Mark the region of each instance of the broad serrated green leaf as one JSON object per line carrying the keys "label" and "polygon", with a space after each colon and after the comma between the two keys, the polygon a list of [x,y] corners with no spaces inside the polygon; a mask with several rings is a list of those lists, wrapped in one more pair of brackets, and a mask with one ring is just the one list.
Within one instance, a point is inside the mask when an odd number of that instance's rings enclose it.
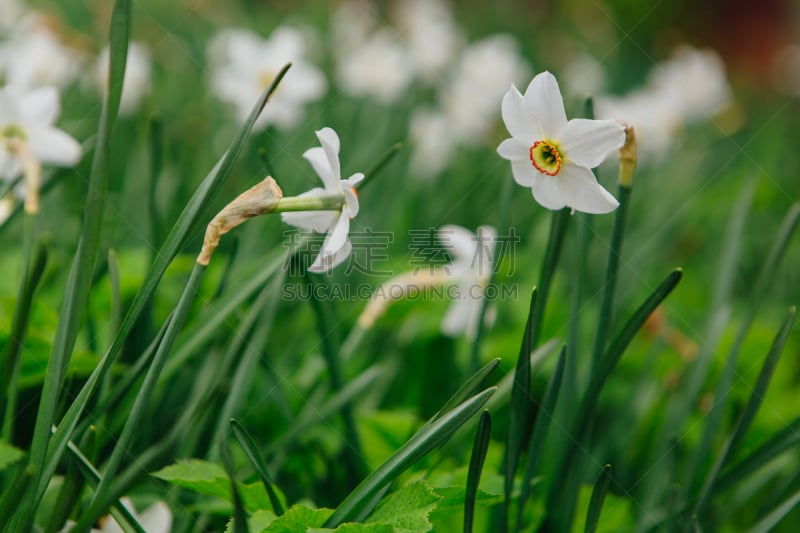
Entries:
{"label": "broad serrated green leaf", "polygon": [[[259,533],[263,531],[274,521],[279,517],[270,511],[264,510],[260,510],[251,514],[247,522],[250,533]],[[234,533],[233,520],[230,520],[226,526],[225,533]]]}
{"label": "broad serrated green leaf", "polygon": [[303,533],[309,531],[310,528],[321,528],[325,522],[334,511],[330,509],[314,509],[301,505],[295,505],[288,509],[283,515],[272,522],[262,533]]}
{"label": "broad serrated green leaf", "polygon": [[431,530],[433,526],[429,519],[430,513],[435,509],[442,498],[424,481],[418,481],[406,485],[384,499],[365,522],[370,523],[391,525],[397,533],[425,533]]}
{"label": "broad serrated green leaf", "polygon": [[[152,474],[154,476],[178,486],[191,490],[197,493],[221,498],[228,502],[233,502],[228,477],[224,469],[221,465],[198,459],[188,459],[168,466]],[[261,510],[272,510],[271,503],[261,484],[257,482],[253,483],[246,483],[236,482],[246,510],[252,513]]]}

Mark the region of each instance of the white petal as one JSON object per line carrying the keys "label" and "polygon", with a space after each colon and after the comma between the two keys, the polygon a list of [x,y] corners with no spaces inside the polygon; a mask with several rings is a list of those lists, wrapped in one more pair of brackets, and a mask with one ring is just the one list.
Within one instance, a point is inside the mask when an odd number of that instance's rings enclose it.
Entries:
{"label": "white petal", "polygon": [[542,136],[546,138],[558,137],[567,122],[563,101],[557,81],[553,75],[546,71],[534,77],[526,90],[524,97],[525,104],[531,115],[538,120]]}
{"label": "white petal", "polygon": [[[447,311],[443,319],[440,327],[443,334],[450,337],[457,337],[466,333],[469,328],[469,324],[472,313],[473,302],[465,299],[457,299],[452,302]],[[461,298],[466,297],[462,293]]]}
{"label": "white petal", "polygon": [[319,140],[327,158],[333,173],[333,175],[337,182],[341,179],[339,158],[340,144],[339,138],[335,131],[330,126],[316,132],[316,134]]}
{"label": "white petal", "polygon": [[511,138],[503,141],[497,148],[497,153],[502,157],[509,160],[525,160],[530,162],[530,145],[526,146],[523,142],[516,138]]}
{"label": "white petal", "polygon": [[329,161],[323,148],[319,147],[307,149],[303,156],[312,166],[325,185],[325,189],[329,192],[337,193],[339,191],[338,184],[339,180],[334,175],[331,169]]}
{"label": "white petal", "polygon": [[350,218],[346,213],[342,213],[331,230],[326,237],[320,253],[325,256],[335,254],[344,244],[347,240],[350,224]]}
{"label": "white petal", "polygon": [[359,183],[365,178],[364,174],[359,172],[360,173],[355,173],[345,180],[341,180],[342,184],[349,188],[355,187]]}
{"label": "white petal", "polygon": [[532,193],[535,200],[547,209],[556,210],[562,209],[565,205],[557,183],[558,179],[556,177],[548,176],[537,172],[538,175],[532,188]]}
{"label": "white petal", "polygon": [[512,160],[511,163],[513,177],[518,184],[525,187],[532,187],[542,174],[535,168],[529,160]]}
{"label": "white petal", "polygon": [[352,245],[348,238],[335,254],[323,257],[321,253],[312,265],[308,269],[309,272],[321,273],[334,268],[344,261],[350,254],[352,250]]}
{"label": "white petal", "polygon": [[149,533],[170,533],[172,524],[172,515],[168,506],[163,501],[157,501],[141,513],[139,521],[143,529]]}
{"label": "white petal", "polygon": [[467,229],[460,226],[451,224],[441,227],[437,232],[438,241],[453,257],[456,265],[463,264],[469,267],[474,261],[477,242],[476,235]]}
{"label": "white petal", "polygon": [[[328,210],[324,211],[309,211],[287,212],[281,213],[282,220],[286,223],[306,230],[314,231],[318,233],[326,233],[335,225],[340,215],[338,211],[332,211]],[[327,195],[329,192],[322,188],[315,188],[297,196],[302,197],[317,197]]]}
{"label": "white petal", "polygon": [[565,164],[557,176],[558,187],[565,203],[576,210],[588,213],[598,214],[611,212],[618,207],[619,203],[611,194],[598,183],[593,173],[587,168],[571,164]]}
{"label": "white petal", "polygon": [[59,166],[74,166],[80,161],[82,152],[80,144],[73,138],[61,130],[47,126],[43,126],[29,129],[28,133],[29,137],[29,145],[33,153],[41,163],[58,165]]}
{"label": "white petal", "polygon": [[20,100],[20,116],[26,125],[50,125],[54,123],[60,112],[60,103],[58,90],[52,86],[45,86],[34,90],[24,95]]}
{"label": "white petal", "polygon": [[478,239],[478,244],[479,248],[478,253],[479,264],[477,265],[476,272],[479,277],[484,277],[488,278],[492,271],[493,258],[495,251],[495,243],[497,236],[496,228],[486,225],[478,227],[476,232]]}
{"label": "white petal", "polygon": [[589,168],[593,168],[599,165],[614,151],[622,147],[625,141],[625,135],[624,128],[616,122],[608,120],[573,119],[568,122],[561,139],[562,147],[567,158],[577,165]]}
{"label": "white petal", "polygon": [[344,204],[344,210],[351,219],[358,215],[359,209],[359,201],[358,196],[355,190],[352,186],[348,186],[348,180],[342,180],[341,184],[342,184],[341,190],[345,197]]}
{"label": "white petal", "polygon": [[501,106],[501,111],[504,123],[509,132],[513,137],[532,144],[541,134],[541,130],[535,118],[531,116],[529,111],[526,107],[523,97],[516,88],[512,85],[509,91],[504,95]]}

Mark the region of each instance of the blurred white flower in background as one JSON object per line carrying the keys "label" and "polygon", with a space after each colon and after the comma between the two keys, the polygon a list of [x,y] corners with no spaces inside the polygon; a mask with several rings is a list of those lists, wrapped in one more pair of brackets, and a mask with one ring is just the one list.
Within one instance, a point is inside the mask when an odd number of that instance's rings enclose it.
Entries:
{"label": "blurred white flower in background", "polygon": [[555,77],[547,71],[533,78],[523,96],[513,85],[503,98],[502,117],[512,138],[504,140],[496,151],[511,162],[514,179],[520,185],[531,188],[535,200],[548,209],[557,210],[566,206],[579,211],[598,214],[613,211],[619,205],[616,199],[598,183],[591,169],[599,165],[613,152],[622,147],[625,141],[625,131],[621,125],[611,120],[567,119],[561,94]]}
{"label": "blurred white flower in background", "polygon": [[346,0],[338,5],[332,13],[331,46],[338,61],[350,52],[364,43],[375,29],[377,24],[377,7],[371,0]]}
{"label": "blurred white flower in background", "polygon": [[391,30],[383,28],[374,33],[363,43],[339,59],[336,72],[338,84],[346,94],[356,97],[372,97],[384,104],[390,104],[398,100],[404,93],[412,80],[412,66],[406,50]]}
{"label": "blurred white flower in background", "polygon": [[[59,92],[55,87],[42,87],[29,91],[22,91],[16,86],[0,87],[0,179],[13,180],[22,174],[28,154],[39,164],[52,164],[58,166],[75,166],[81,158],[81,148],[77,141],[68,134],[54,126],[60,112]],[[23,190],[17,189],[19,195]]]}
{"label": "blurred white flower in background", "polygon": [[429,107],[421,107],[414,110],[411,117],[409,127],[409,137],[414,148],[411,157],[411,168],[414,177],[427,178],[440,174],[448,165],[456,148],[451,129],[451,125],[447,118],[440,110]]}
{"label": "blurred white flower in background", "polygon": [[[133,41],[129,43],[120,106],[120,114],[126,116],[135,113],[139,108],[144,98],[151,91],[151,62],[149,50],[143,43]],[[109,71],[109,50],[107,46],[100,54],[95,65],[95,75],[94,80],[97,89],[104,93],[107,87]]]}
{"label": "blurred white flower in background", "polygon": [[0,43],[0,79],[7,85],[14,85],[23,90],[49,85],[63,88],[75,80],[79,72],[80,65],[83,60],[82,54],[62,44],[57,35],[43,22],[34,20],[31,27],[14,34],[10,40]]}
{"label": "blurred white flower in background", "polygon": [[480,226],[475,234],[459,225],[445,225],[437,231],[438,240],[452,257],[452,262],[444,267],[447,277],[457,288],[455,296],[441,324],[441,330],[445,335],[453,337],[464,335],[473,340],[477,332],[478,322],[486,288],[489,282],[493,267],[493,256],[496,237],[495,228],[488,226]]}
{"label": "blurred white flower in background", "polygon": [[[144,510],[141,514],[137,514],[130,499],[123,497],[120,501],[128,510],[147,533],[170,533],[172,526],[172,514],[168,506],[163,501],[157,501]],[[118,524],[115,519],[110,516],[106,516],[99,524],[100,528],[92,528],[90,533],[123,533],[124,530]],[[69,533],[75,524],[68,521],[64,529],[64,533]]]}
{"label": "blurred white flower in background", "polygon": [[292,66],[256,123],[256,129],[262,129],[268,124],[286,128],[294,127],[302,120],[305,105],[321,98],[327,90],[327,83],[323,74],[318,68],[305,60],[306,54],[303,36],[299,31],[288,27],[278,27],[267,40],[249,30],[233,28],[222,30],[213,38],[208,47],[208,58],[212,70],[211,87],[215,95],[223,101],[234,105],[238,120],[244,121],[261,94],[270,84],[283,66],[292,61]]}
{"label": "blurred white flower in background", "polygon": [[322,146],[308,149],[303,156],[312,166],[324,184],[324,188],[316,187],[298,196],[309,198],[331,195],[341,195],[345,198],[341,211],[313,211],[285,212],[281,214],[283,222],[307,230],[327,234],[317,257],[307,271],[320,273],[330,270],[345,260],[350,254],[352,247],[349,237],[350,220],[358,214],[359,204],[355,187],[365,176],[361,173],[356,173],[345,179],[341,179],[340,163],[339,159],[340,143],[338,135],[332,128],[327,127],[315,132]]}
{"label": "blurred white flower in background", "polygon": [[456,58],[464,43],[464,38],[446,2],[442,0],[406,0],[395,3],[393,12],[397,27],[407,46],[413,72],[421,80],[430,85],[441,82],[447,68]]}
{"label": "blurred white flower in background", "polygon": [[20,21],[27,13],[27,11],[20,0],[0,0],[0,32],[9,32],[15,29]]}
{"label": "blurred white flower in background", "polygon": [[595,95],[604,91],[607,85],[606,74],[603,65],[595,58],[587,53],[581,53],[571,59],[562,70],[560,78],[566,87],[569,94],[578,96]]}
{"label": "blurred white flower in background", "polygon": [[688,124],[710,121],[731,103],[731,90],[726,77],[724,65],[720,57],[712,50],[699,50],[683,45],[675,51],[670,59],[654,67],[644,87],[633,91],[622,97],[601,96],[595,100],[595,110],[597,118],[615,118],[624,120],[634,126],[641,160],[657,160],[665,156],[679,133]]}

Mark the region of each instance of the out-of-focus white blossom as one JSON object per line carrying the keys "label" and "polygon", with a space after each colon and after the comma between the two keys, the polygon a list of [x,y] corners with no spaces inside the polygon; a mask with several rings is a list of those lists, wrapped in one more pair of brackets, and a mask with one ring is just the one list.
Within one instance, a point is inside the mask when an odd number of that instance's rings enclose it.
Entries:
{"label": "out-of-focus white blossom", "polygon": [[352,50],[339,60],[337,68],[337,82],[344,92],[355,97],[371,97],[385,104],[393,103],[401,97],[411,82],[413,73],[410,59],[404,47],[391,30],[382,28],[372,35],[360,46]]}
{"label": "out-of-focus white blossom", "polygon": [[9,32],[16,28],[19,23],[25,16],[28,13],[23,4],[20,0],[0,0],[0,32],[4,33]]}
{"label": "out-of-focus white blossom", "polygon": [[460,59],[453,81],[442,90],[440,100],[445,113],[451,125],[452,133],[462,143],[472,145],[482,142],[486,134],[497,121],[497,110],[504,94],[510,84],[519,83],[529,75],[530,68],[525,60],[520,56],[516,41],[510,36],[501,34],[488,37],[470,45],[465,49]]}
{"label": "out-of-focus white blossom", "polygon": [[603,92],[606,88],[606,74],[602,64],[592,56],[586,53],[581,53],[568,62],[561,72],[560,78],[566,87],[569,93],[575,95],[595,95]]}
{"label": "out-of-focus white blossom", "polygon": [[620,203],[598,183],[591,169],[601,164],[610,154],[623,146],[626,136],[624,128],[612,120],[567,119],[561,94],[555,77],[546,71],[533,78],[523,96],[513,85],[504,97],[502,104],[502,117],[512,137],[503,141],[497,149],[499,155],[511,162],[513,177],[518,184],[531,188],[535,200],[548,209],[557,210],[566,206],[579,211],[598,214],[613,211]]}
{"label": "out-of-focus white blossom", "polygon": [[412,114],[409,127],[409,136],[413,149],[411,160],[411,166],[414,177],[428,178],[438,175],[447,167],[456,148],[449,121],[441,111],[427,107],[416,109]]}
{"label": "out-of-focus white blossom", "polygon": [[12,180],[21,175],[27,162],[26,158],[31,157],[39,164],[51,164],[59,166],[72,166],[77,164],[81,156],[81,148],[77,141],[68,134],[53,126],[60,113],[60,107],[58,90],[51,86],[38,88],[31,91],[23,91],[15,86],[0,87],[0,179]]}
{"label": "out-of-focus white blossom", "polygon": [[475,234],[465,228],[455,225],[445,225],[437,231],[438,239],[454,259],[445,268],[448,277],[456,286],[455,296],[441,324],[443,334],[454,337],[464,335],[473,340],[476,334],[484,296],[493,268],[493,255],[496,237],[496,230],[489,226],[480,226]]}
{"label": "out-of-focus white blossom", "polygon": [[453,62],[464,43],[464,38],[453,17],[450,8],[444,0],[404,0],[394,4],[394,13],[398,30],[405,40],[413,69],[415,75],[425,83],[432,84],[442,81],[447,67]]}
{"label": "out-of-focus white blossom", "polygon": [[[127,497],[120,500],[128,510],[142,527],[142,529],[150,533],[170,533],[172,526],[172,514],[168,506],[163,501],[157,501],[139,514],[136,513],[131,501]],[[122,533],[123,529],[119,525],[113,517],[107,516],[100,521],[99,528],[92,528],[90,533]],[[72,530],[74,523],[68,522],[63,532],[68,533]]]}
{"label": "out-of-focus white blossom", "polygon": [[0,45],[0,78],[4,84],[18,86],[22,91],[49,85],[63,88],[73,81],[77,76],[82,59],[81,54],[63,45],[55,34],[44,23],[35,23],[26,31],[17,33],[9,40]]}
{"label": "out-of-focus white blossom", "polygon": [[[143,43],[133,41],[129,44],[120,105],[120,115],[129,115],[137,111],[143,99],[151,91],[151,62],[149,50]],[[107,46],[100,54],[97,60],[95,82],[98,89],[105,92],[107,87],[109,70],[109,50]]]}
{"label": "out-of-focus white blossom", "polygon": [[233,105],[239,120],[244,121],[261,94],[268,86],[286,63],[292,62],[292,66],[256,123],[256,128],[262,128],[269,124],[287,128],[297,125],[302,118],[305,105],[322,97],[327,89],[327,82],[319,69],[305,60],[306,52],[301,33],[293,28],[279,27],[265,40],[252,31],[234,28],[223,30],[214,37],[208,48],[208,56],[212,71],[211,86],[215,95],[222,100]]}
{"label": "out-of-focus white blossom", "polygon": [[375,29],[377,24],[377,6],[370,0],[346,0],[338,5],[332,16],[332,46],[338,59],[344,58],[349,53],[363,44]]}
{"label": "out-of-focus white blossom", "polygon": [[731,92],[725,73],[723,62],[716,53],[710,50],[699,50],[684,46],[678,49],[669,60],[655,66],[645,86],[635,90],[622,97],[599,96],[595,101],[595,111],[598,118],[619,118],[634,126],[641,160],[657,160],[666,154],[678,133],[688,124],[710,120],[730,103]]}

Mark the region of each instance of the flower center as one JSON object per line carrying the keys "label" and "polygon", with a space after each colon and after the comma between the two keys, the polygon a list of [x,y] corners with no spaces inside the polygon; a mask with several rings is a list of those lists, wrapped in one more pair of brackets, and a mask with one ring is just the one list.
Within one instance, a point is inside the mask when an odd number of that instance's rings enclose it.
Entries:
{"label": "flower center", "polygon": [[551,141],[541,140],[535,142],[530,149],[530,159],[534,167],[541,173],[551,176],[557,175],[560,170],[564,158],[559,146]]}
{"label": "flower center", "polygon": [[272,83],[275,78],[275,72],[271,71],[261,71],[258,77],[260,85],[262,90],[266,90]]}
{"label": "flower center", "polygon": [[0,130],[0,138],[7,139],[18,139],[22,141],[27,141],[27,136],[23,128],[16,124],[8,124]]}

